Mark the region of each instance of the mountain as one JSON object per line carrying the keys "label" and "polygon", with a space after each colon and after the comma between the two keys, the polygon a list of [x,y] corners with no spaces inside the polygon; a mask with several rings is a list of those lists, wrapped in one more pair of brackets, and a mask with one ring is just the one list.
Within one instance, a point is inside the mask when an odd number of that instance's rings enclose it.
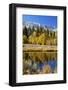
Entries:
{"label": "mountain", "polygon": [[31,28],[31,30],[34,26],[35,30],[37,30],[37,28],[41,28],[45,30],[54,31],[54,32],[57,31],[57,28],[51,26],[43,25],[40,24],[35,22],[24,22],[23,25],[27,27],[25,28]]}

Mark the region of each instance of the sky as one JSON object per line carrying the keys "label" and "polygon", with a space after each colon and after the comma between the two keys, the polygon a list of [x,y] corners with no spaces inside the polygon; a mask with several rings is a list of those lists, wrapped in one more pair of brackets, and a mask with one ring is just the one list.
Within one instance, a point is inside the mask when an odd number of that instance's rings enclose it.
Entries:
{"label": "sky", "polygon": [[24,22],[28,22],[32,23],[35,22],[33,23],[38,23],[42,25],[46,25],[52,27],[57,28],[57,16],[46,16],[34,15],[23,15],[23,20]]}

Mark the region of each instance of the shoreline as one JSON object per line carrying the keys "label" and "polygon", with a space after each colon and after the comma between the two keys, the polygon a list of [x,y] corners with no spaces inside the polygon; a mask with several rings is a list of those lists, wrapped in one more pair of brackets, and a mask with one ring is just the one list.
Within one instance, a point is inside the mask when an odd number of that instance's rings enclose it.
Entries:
{"label": "shoreline", "polygon": [[45,52],[43,51],[52,52],[57,52],[57,46],[55,46],[51,45],[53,46],[49,45],[50,46],[44,45],[24,45],[23,50],[24,52],[28,52],[26,51],[31,52]]}

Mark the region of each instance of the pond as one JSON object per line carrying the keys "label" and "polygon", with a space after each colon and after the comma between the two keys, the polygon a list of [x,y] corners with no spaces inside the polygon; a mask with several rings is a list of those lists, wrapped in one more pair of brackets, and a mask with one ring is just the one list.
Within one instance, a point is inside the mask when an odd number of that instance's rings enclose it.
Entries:
{"label": "pond", "polygon": [[23,75],[29,75],[42,74],[47,74],[54,73],[52,74],[57,73],[57,52],[24,52],[23,50]]}

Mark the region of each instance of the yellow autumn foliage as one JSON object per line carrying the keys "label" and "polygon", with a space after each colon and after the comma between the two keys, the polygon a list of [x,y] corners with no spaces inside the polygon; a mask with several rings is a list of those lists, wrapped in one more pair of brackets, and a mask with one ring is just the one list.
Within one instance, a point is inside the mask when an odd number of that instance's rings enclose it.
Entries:
{"label": "yellow autumn foliage", "polygon": [[35,31],[32,35],[30,35],[28,39],[30,43],[36,44],[40,44],[44,45],[46,40],[45,33],[41,34],[40,36],[36,36],[36,35]]}

